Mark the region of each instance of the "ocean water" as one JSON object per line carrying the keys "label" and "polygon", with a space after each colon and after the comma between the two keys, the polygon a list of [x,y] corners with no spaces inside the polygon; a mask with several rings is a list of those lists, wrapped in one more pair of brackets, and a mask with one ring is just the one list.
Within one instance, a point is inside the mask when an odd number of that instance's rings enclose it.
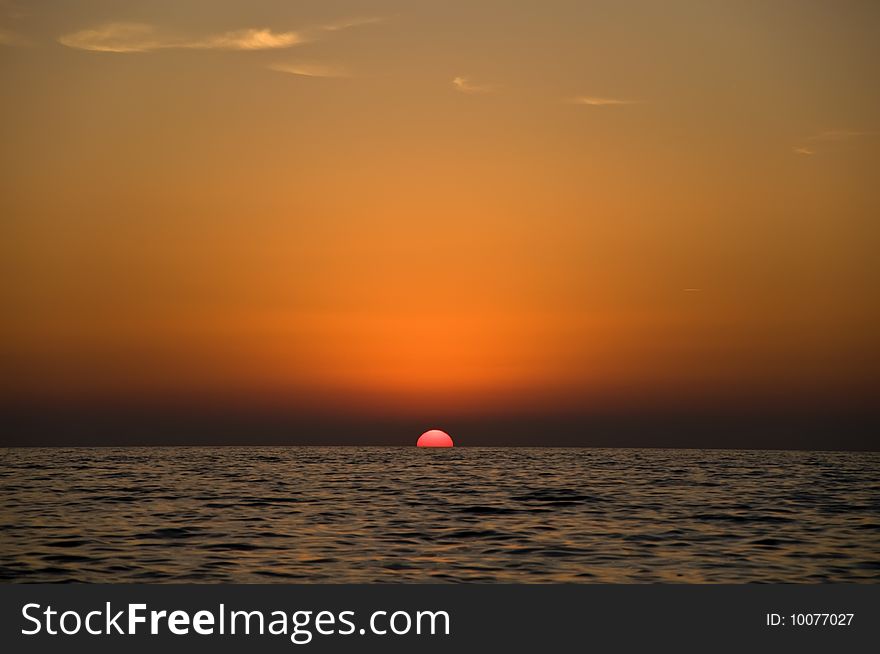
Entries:
{"label": "ocean water", "polygon": [[256,448],[0,449],[0,578],[6,582],[627,582],[880,582],[880,454],[771,451],[456,448],[447,450],[368,447],[262,447]]}

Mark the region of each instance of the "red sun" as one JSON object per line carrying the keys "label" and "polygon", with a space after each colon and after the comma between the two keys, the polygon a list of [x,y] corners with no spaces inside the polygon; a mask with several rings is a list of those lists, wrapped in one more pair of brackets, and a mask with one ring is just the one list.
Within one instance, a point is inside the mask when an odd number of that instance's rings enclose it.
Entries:
{"label": "red sun", "polygon": [[442,430],[432,429],[422,434],[417,441],[417,447],[453,447],[454,445],[450,436]]}

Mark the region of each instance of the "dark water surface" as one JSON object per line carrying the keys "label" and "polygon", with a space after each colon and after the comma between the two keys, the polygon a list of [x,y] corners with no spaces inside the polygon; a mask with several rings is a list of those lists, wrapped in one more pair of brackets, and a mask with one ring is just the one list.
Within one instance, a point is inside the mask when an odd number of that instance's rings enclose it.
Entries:
{"label": "dark water surface", "polygon": [[760,451],[458,448],[453,449],[270,447],[262,448],[154,448],[0,449],[0,579],[7,581],[170,582],[752,582],[880,582],[880,454]]}

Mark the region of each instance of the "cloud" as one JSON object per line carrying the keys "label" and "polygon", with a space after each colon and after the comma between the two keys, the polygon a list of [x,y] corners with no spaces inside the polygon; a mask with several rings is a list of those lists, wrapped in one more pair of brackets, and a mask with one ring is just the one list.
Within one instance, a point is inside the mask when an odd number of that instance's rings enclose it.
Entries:
{"label": "cloud", "polygon": [[321,78],[338,78],[349,77],[348,71],[338,67],[321,64],[299,62],[287,63],[280,62],[271,64],[267,67],[271,70],[284,73],[301,76]]}
{"label": "cloud", "polygon": [[614,106],[625,105],[640,104],[640,101],[615,98],[588,96],[581,96],[570,101],[575,104],[590,106]]}
{"label": "cloud", "polygon": [[[151,24],[128,22],[114,22],[60,36],[58,40],[63,45],[77,49],[99,52],[130,53],[169,49],[238,50],[242,51],[278,49],[288,48],[309,41],[316,40],[321,32],[336,32],[364,25],[379,23],[385,21],[385,17],[360,17],[342,20],[311,29],[306,32],[297,31],[275,32],[268,28],[250,28],[197,37],[183,36],[159,29]],[[0,43],[8,44],[6,32],[0,31]]]}
{"label": "cloud", "polygon": [[302,43],[304,39],[296,32],[283,32],[277,33],[267,29],[256,29],[252,28],[228,32],[208,37],[202,40],[192,42],[186,47],[198,49],[253,50],[260,50],[286,48]]}
{"label": "cloud", "polygon": [[[813,135],[805,139],[809,143],[828,144],[839,143],[869,137],[880,136],[880,132],[876,131],[866,131],[846,129],[829,129]],[[796,146],[791,149],[795,154],[803,156],[811,156],[817,153],[818,150],[812,146]],[[824,150],[826,145],[819,149]],[[827,146],[833,148],[832,144]]]}
{"label": "cloud", "polygon": [[386,21],[387,17],[361,17],[357,18],[344,19],[333,23],[326,24],[321,27],[322,31],[332,32],[339,31],[360,26],[381,23]]}
{"label": "cloud", "polygon": [[814,141],[843,141],[861,137],[878,135],[880,132],[872,131],[860,131],[844,129],[831,129],[819,133],[810,137],[809,140]]}
{"label": "cloud", "polygon": [[470,78],[462,76],[457,76],[452,81],[453,86],[459,91],[463,93],[475,94],[482,93],[487,93],[492,91],[496,88],[494,85],[484,84],[476,84],[471,81]]}
{"label": "cloud", "polygon": [[253,28],[232,31],[196,38],[181,37],[160,32],[152,25],[140,23],[122,23],[118,22],[61,36],[58,41],[68,47],[89,51],[123,53],[148,52],[163,49],[265,50],[270,49],[288,48],[303,42],[303,38],[298,32],[275,32],[266,28],[259,29]]}
{"label": "cloud", "polygon": [[102,52],[143,52],[169,46],[155,36],[153,27],[145,24],[131,23],[110,23],[100,27],[81,31],[62,36],[58,39],[61,44],[72,48]]}

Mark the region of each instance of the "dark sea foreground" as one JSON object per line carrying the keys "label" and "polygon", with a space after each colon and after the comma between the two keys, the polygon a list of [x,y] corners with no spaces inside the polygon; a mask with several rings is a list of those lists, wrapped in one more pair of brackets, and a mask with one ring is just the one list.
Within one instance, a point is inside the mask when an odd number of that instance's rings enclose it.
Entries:
{"label": "dark sea foreground", "polygon": [[0,449],[0,579],[11,582],[730,582],[879,582],[880,570],[880,454],[771,451],[457,448],[449,450],[365,447],[258,447],[246,448]]}

